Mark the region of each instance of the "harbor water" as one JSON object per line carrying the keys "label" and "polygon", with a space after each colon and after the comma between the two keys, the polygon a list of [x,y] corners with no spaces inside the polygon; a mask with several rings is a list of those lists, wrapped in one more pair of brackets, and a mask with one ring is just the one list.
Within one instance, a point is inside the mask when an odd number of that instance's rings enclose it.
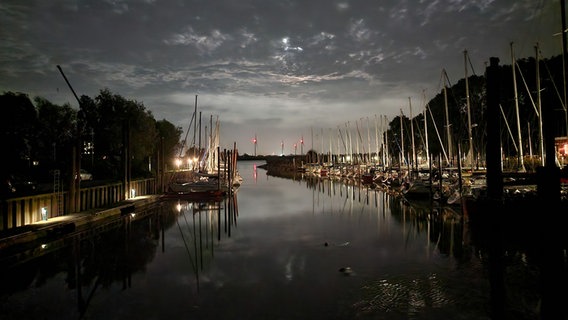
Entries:
{"label": "harbor water", "polygon": [[220,201],[196,202],[185,199],[169,199],[120,218],[113,223],[92,231],[69,235],[34,248],[25,248],[1,267],[0,319],[390,319],[496,319],[496,315],[509,319],[539,319],[542,307],[543,288],[539,266],[522,246],[504,250],[496,277],[490,251],[484,245],[484,236],[471,229],[460,208],[408,202],[383,190],[368,188],[354,182],[298,176],[291,178],[268,176],[258,161],[241,161],[237,167],[244,181],[235,194]]}

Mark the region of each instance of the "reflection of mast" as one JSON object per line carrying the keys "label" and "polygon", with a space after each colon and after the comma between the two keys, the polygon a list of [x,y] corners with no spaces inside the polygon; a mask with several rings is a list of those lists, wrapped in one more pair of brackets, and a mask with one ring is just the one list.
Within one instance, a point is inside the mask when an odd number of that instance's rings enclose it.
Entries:
{"label": "reflection of mast", "polygon": [[[199,279],[198,272],[196,264],[196,262],[192,256],[192,255],[188,246],[188,244],[184,236],[184,233],[180,224],[179,223],[179,218],[176,219],[176,223],[178,226],[178,228],[186,249],[186,251],[188,254],[192,269],[195,274],[196,279],[196,283],[199,291]],[[188,227],[189,229],[189,226],[183,209],[180,213],[182,213]],[[178,201],[178,208],[182,208],[181,207]]]}
{"label": "reflection of mast", "polygon": [[[236,218],[238,214],[236,193],[232,193],[232,196],[227,197],[222,200],[204,202],[200,201],[196,202],[189,201],[185,202],[177,201],[177,210],[181,215],[176,220],[183,241],[190,260],[192,270],[195,275],[197,289],[199,292],[199,269],[203,270],[205,267],[205,253],[209,253],[213,258],[214,254],[214,247],[215,223],[217,228],[217,241],[221,240],[222,219],[221,212],[224,207],[224,220],[225,226],[224,233],[230,238],[231,226],[236,224]],[[182,215],[188,230],[185,233],[178,221]],[[191,214],[192,218],[191,223],[187,218],[187,214]],[[205,214],[205,218],[201,217]]]}

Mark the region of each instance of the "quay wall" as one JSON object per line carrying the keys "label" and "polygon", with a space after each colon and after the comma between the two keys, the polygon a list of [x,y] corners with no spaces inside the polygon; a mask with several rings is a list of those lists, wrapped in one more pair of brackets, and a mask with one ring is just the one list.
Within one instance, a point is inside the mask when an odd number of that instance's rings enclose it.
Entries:
{"label": "quay wall", "polygon": [[[0,231],[7,231],[7,230],[31,224],[42,220],[75,213],[70,211],[70,198],[68,190],[58,193],[51,193],[5,199],[0,200]],[[77,202],[75,207],[77,212],[87,211],[98,208],[104,208],[136,196],[152,195],[157,193],[160,189],[156,178],[149,178],[130,181],[128,189],[124,187],[124,183],[115,183],[80,189]]]}

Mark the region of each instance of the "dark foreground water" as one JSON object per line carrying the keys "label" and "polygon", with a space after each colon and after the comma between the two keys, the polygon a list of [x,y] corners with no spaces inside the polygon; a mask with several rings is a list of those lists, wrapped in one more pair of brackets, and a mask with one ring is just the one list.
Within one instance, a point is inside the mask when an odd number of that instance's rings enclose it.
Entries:
{"label": "dark foreground water", "polygon": [[100,229],[45,244],[28,253],[32,258],[13,266],[2,266],[0,293],[0,319],[492,319],[537,319],[542,306],[541,271],[522,246],[504,249],[497,268],[490,262],[491,252],[473,240],[484,242],[484,234],[475,235],[464,222],[459,208],[432,208],[427,205],[406,204],[383,192],[331,180],[287,179],[269,176],[253,162],[241,162],[238,169],[245,180],[235,196],[218,203],[192,203],[182,200],[167,201]]}

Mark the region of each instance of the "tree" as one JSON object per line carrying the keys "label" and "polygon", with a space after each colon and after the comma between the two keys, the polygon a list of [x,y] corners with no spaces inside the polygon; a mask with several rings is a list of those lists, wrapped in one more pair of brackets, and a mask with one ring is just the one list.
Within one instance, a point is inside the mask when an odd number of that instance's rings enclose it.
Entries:
{"label": "tree", "polygon": [[56,105],[41,97],[35,97],[34,101],[36,105],[38,116],[38,121],[36,129],[38,139],[36,139],[37,155],[42,173],[45,180],[50,170],[56,169],[61,170],[66,168],[70,168],[72,159],[72,148],[76,138],[76,133],[77,111],[67,104],[61,106]]}
{"label": "tree", "polygon": [[184,130],[180,127],[176,127],[171,123],[164,119],[156,122],[156,128],[158,132],[158,138],[160,142],[157,144],[162,146],[163,150],[163,160],[166,163],[172,163],[171,161],[179,155],[177,152],[181,146],[180,140]]}
{"label": "tree", "polygon": [[32,162],[36,152],[35,147],[37,144],[37,114],[34,106],[26,94],[21,93],[5,92],[0,98],[0,146],[4,153],[2,171],[2,176],[8,174],[8,170],[19,173],[27,173],[31,170]]}

